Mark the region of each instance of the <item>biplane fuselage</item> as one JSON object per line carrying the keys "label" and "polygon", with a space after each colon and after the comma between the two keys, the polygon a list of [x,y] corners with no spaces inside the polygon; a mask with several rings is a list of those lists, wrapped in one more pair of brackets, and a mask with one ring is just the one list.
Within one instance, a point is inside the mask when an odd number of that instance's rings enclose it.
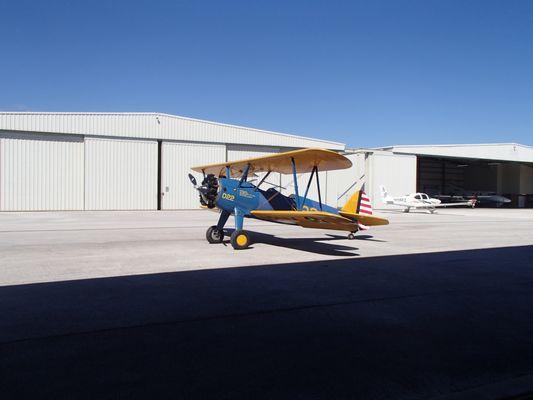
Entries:
{"label": "biplane fuselage", "polygon": [[[361,191],[357,191],[340,210],[322,203],[318,178],[319,166],[321,171],[349,168],[352,162],[345,157],[332,151],[317,149],[304,149],[274,155],[238,161],[194,167],[194,171],[202,173],[204,178],[201,186],[197,186],[195,177],[190,175],[191,181],[200,194],[200,203],[209,208],[217,208],[221,211],[218,223],[207,230],[206,237],[210,243],[221,243],[225,234],[223,229],[229,217],[233,214],[235,221],[235,229],[231,235],[231,244],[236,249],[244,249],[250,245],[250,236],[243,228],[244,218],[254,218],[272,222],[299,225],[306,228],[314,228],[349,231],[351,239],[360,226],[389,224],[387,220],[373,216],[365,204],[361,207],[361,200],[368,201]],[[264,191],[261,186],[271,172],[292,175],[295,194],[287,196],[272,187]],[[299,191],[297,173],[311,173],[305,190]],[[315,176],[318,193],[318,201],[308,198],[308,191]],[[267,173],[256,186],[248,181],[248,177],[256,173]]]}
{"label": "biplane fuselage", "polygon": [[241,182],[237,179],[219,178],[220,190],[216,202],[216,206],[221,210],[234,214],[236,208],[241,209],[245,217],[250,217],[255,218],[251,211],[262,210],[267,210],[288,211],[295,210],[297,206],[296,198],[302,203],[302,210],[309,211],[323,211],[338,214],[338,209],[301,196],[285,196],[280,192],[273,188],[267,190],[263,190],[248,182]]}

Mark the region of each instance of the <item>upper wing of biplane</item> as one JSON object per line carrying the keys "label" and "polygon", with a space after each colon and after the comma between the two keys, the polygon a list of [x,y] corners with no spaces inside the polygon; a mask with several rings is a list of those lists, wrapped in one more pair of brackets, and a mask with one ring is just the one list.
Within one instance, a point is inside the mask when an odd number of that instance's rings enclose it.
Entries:
{"label": "upper wing of biplane", "polygon": [[212,164],[201,166],[193,167],[192,170],[206,174],[213,174],[216,176],[226,176],[226,167],[230,167],[231,177],[239,177],[249,164],[249,174],[261,172],[277,172],[283,174],[293,174],[293,159],[297,173],[303,173],[312,172],[315,166],[319,171],[323,171],[343,169],[351,167],[352,163],[349,159],[338,153],[329,150],[319,149],[303,149],[271,155],[235,161],[230,161],[223,163]]}
{"label": "upper wing of biplane", "polygon": [[316,228],[323,229],[340,230],[352,232],[358,230],[358,222],[368,226],[379,225],[385,225],[389,222],[385,219],[367,215],[348,213],[342,212],[343,215],[340,215],[322,211],[286,211],[264,210],[255,210],[250,213],[260,219],[275,222],[287,223],[292,224],[296,224],[306,228]]}

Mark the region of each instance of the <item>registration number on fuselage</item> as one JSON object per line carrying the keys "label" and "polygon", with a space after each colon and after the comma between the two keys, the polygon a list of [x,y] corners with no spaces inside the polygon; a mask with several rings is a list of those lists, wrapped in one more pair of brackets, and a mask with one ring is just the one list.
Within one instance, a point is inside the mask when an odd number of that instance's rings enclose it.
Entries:
{"label": "registration number on fuselage", "polygon": [[235,195],[224,192],[221,197],[226,200],[230,201],[234,201],[235,199]]}

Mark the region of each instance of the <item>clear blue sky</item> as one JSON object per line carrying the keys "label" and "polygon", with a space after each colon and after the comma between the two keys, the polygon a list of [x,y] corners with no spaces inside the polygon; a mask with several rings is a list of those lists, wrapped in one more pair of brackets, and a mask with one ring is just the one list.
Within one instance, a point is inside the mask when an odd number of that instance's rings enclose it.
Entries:
{"label": "clear blue sky", "polygon": [[53,1],[0,0],[0,109],[42,111],[155,111],[340,141],[354,147],[399,144],[499,142],[513,141],[533,145],[533,1],[429,1],[247,1]]}

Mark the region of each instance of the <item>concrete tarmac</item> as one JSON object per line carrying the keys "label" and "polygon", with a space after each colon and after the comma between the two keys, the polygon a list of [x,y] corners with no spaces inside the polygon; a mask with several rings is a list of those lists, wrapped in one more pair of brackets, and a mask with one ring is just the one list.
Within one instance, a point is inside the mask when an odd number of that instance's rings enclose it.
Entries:
{"label": "concrete tarmac", "polygon": [[[154,211],[10,213],[0,213],[0,285],[7,285],[153,273],[298,262],[437,252],[455,250],[504,247],[533,244],[533,210],[457,209],[444,209],[433,215],[423,211],[406,214],[399,212],[376,212],[390,220],[390,225],[358,233],[358,240],[348,241],[344,232],[309,229],[254,220],[245,220],[245,228],[253,232],[253,249],[235,252],[227,240],[223,245],[210,245],[204,240],[207,227],[216,223],[219,214],[203,210],[163,212]],[[233,222],[232,217],[227,225],[231,229]]]}
{"label": "concrete tarmac", "polygon": [[436,214],[383,212],[392,224],[359,234],[359,239],[350,241],[341,233],[270,224],[256,220],[246,224],[256,242],[250,250],[235,252],[229,244],[209,245],[205,240],[205,228],[215,222],[217,215],[206,211],[180,212],[116,212],[0,213],[0,398],[221,398],[348,399],[509,398],[533,391],[533,210],[447,209]]}

